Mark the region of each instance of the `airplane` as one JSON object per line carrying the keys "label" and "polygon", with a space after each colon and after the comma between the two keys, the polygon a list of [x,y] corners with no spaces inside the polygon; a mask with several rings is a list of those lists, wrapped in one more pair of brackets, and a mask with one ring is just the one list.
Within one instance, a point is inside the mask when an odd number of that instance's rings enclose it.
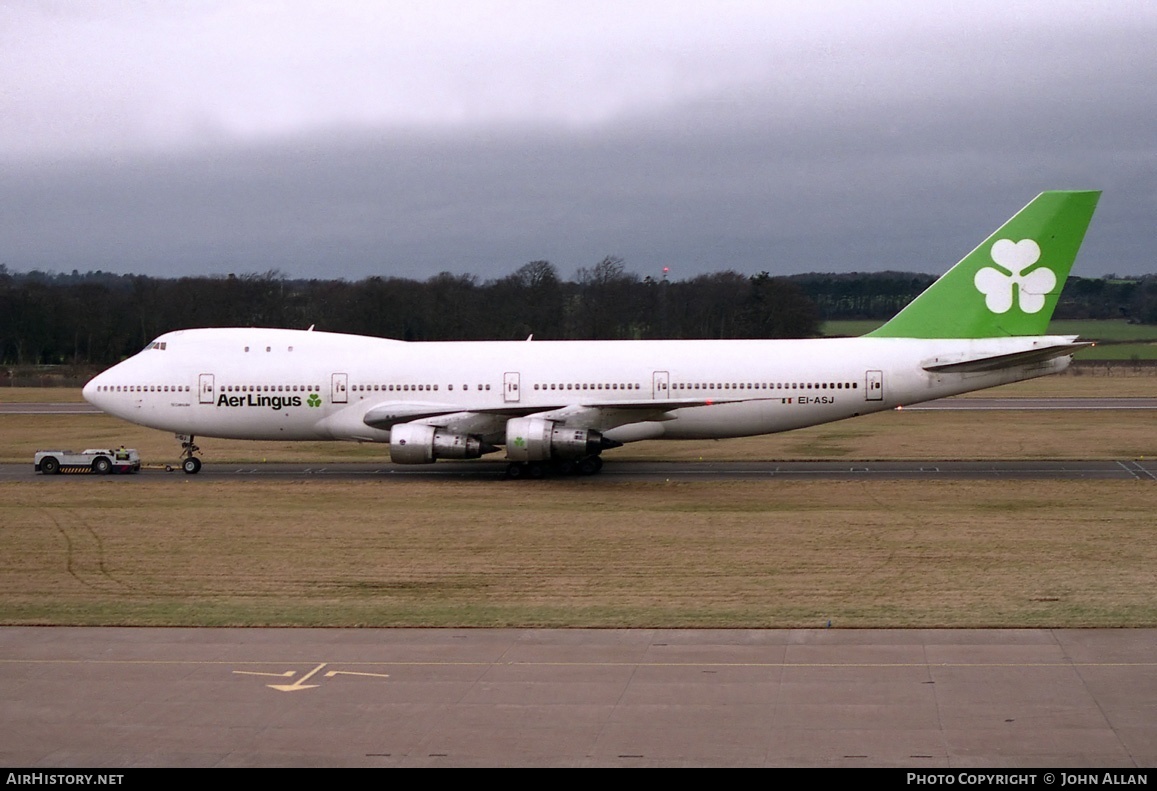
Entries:
{"label": "airplane", "polygon": [[547,474],[595,474],[602,468],[602,451],[640,440],[694,440],[763,435],[807,427],[1060,372],[1083,345],[1076,337],[1044,334],[1100,196],[1100,191],[1048,191],[1039,195],[884,325],[862,337],[774,340],[549,341],[411,342],[308,330],[239,327],[177,330],[160,336],[139,353],[96,376],[84,387],[84,398],[103,411],[136,424],[175,433],[182,442],[181,468],[190,475],[202,469],[196,436],[261,440],[335,440],[388,443],[390,459],[397,464],[429,464],[441,459],[473,459],[505,448],[507,476],[537,478]]}

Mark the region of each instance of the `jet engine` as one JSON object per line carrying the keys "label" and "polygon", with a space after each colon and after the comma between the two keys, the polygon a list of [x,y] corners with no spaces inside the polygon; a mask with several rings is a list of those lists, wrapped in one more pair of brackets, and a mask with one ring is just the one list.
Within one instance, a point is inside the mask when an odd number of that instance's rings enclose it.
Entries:
{"label": "jet engine", "polygon": [[478,436],[451,433],[433,426],[411,423],[393,425],[390,434],[390,457],[393,462],[401,464],[419,464],[432,463],[438,458],[461,459],[480,458],[483,454],[498,451],[497,447],[484,442]]}
{"label": "jet engine", "polygon": [[506,441],[507,459],[518,462],[543,461],[551,459],[579,459],[598,454],[604,449],[620,446],[616,442],[606,439],[596,430],[572,428],[559,425],[553,421],[538,417],[514,418],[506,422]]}

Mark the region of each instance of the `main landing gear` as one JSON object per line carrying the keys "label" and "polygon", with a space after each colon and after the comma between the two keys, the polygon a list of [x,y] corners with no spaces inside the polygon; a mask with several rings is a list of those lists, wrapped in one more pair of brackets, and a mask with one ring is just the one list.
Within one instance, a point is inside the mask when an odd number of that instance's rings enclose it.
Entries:
{"label": "main landing gear", "polygon": [[[200,453],[200,449],[194,442],[194,437],[191,435],[183,435],[179,434],[175,437],[181,441],[182,449],[180,467],[186,474],[195,475],[201,470],[202,464],[201,460],[193,454]],[[173,469],[170,465],[165,468],[170,471]]]}
{"label": "main landing gear", "polygon": [[547,461],[513,462],[507,466],[506,475],[507,479],[541,479],[547,477],[560,477],[576,475],[587,476],[597,474],[602,468],[603,462],[600,456],[594,455],[578,459],[560,459]]}

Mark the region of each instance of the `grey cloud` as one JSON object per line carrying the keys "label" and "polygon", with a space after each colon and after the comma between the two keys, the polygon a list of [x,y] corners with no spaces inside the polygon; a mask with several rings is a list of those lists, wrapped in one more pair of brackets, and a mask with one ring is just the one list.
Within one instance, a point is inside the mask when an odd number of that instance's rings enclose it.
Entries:
{"label": "grey cloud", "polygon": [[603,124],[495,124],[425,129],[350,127],[230,143],[216,138],[180,151],[116,149],[102,155],[7,160],[0,188],[0,261],[18,269],[99,269],[170,274],[282,271],[291,276],[360,278],[373,273],[423,277],[445,270],[495,278],[532,259],[549,258],[566,274],[614,253],[642,274],[670,265],[676,278],[723,269],[777,273],[890,269],[942,271],[1043,188],[1100,188],[1106,192],[1077,269],[1084,275],[1154,272],[1157,141],[1157,64],[1150,54],[1151,26],[1128,30],[1117,24],[1088,30],[1050,26],[1031,34],[966,42],[954,37],[907,42],[895,32],[862,49],[784,67],[768,78],[727,85],[658,109],[649,105]]}

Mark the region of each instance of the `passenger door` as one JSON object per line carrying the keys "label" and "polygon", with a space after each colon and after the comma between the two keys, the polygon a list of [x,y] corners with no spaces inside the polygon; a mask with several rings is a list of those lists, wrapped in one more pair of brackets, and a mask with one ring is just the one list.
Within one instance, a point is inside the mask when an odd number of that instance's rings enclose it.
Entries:
{"label": "passenger door", "polygon": [[348,374],[344,373],[332,373],[331,392],[331,402],[337,404],[343,404],[348,402]]}
{"label": "passenger door", "polygon": [[503,394],[505,403],[516,403],[520,401],[520,375],[516,372],[506,372],[504,375],[504,387]]}
{"label": "passenger door", "polygon": [[215,403],[215,391],[214,374],[201,373],[199,377],[199,383],[198,387],[200,404],[211,404]]}
{"label": "passenger door", "polygon": [[655,371],[653,374],[653,388],[652,399],[657,400],[666,399],[670,398],[669,385],[669,372],[665,371]]}

